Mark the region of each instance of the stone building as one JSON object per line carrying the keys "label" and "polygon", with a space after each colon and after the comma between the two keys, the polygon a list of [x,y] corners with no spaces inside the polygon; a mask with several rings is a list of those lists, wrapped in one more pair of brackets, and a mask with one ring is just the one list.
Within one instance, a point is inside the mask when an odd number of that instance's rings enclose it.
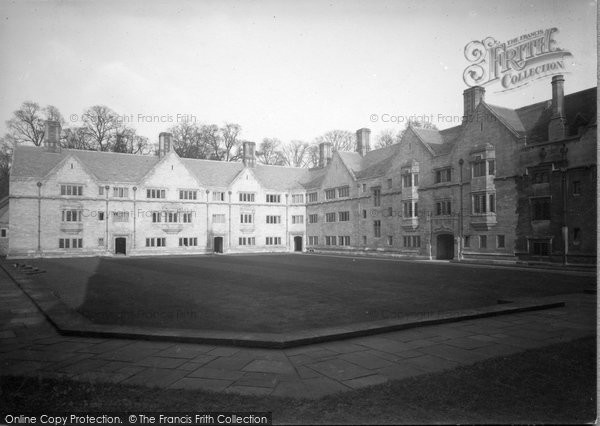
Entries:
{"label": "stone building", "polygon": [[10,185],[8,256],[138,255],[225,252],[301,251],[340,252],[373,251],[420,258],[595,262],[596,250],[596,88],[564,96],[563,76],[552,78],[552,99],[513,110],[487,103],[482,86],[464,90],[464,118],[461,125],[440,131],[409,126],[398,143],[382,149],[370,150],[370,129],[357,130],[357,152],[334,152],[329,143],[319,145],[319,167],[306,169],[255,164],[254,143],[244,143],[242,162],[234,163],[179,158],[172,148],[171,134],[160,133],[158,157],[60,149],[58,142],[59,126],[49,121],[44,148],[18,146],[15,150]]}
{"label": "stone building", "polygon": [[435,130],[409,126],[398,144],[373,151],[369,149],[369,129],[357,131],[357,152],[335,152],[322,175],[307,184],[307,241],[321,250],[366,250],[391,252],[403,255],[443,259],[460,258],[513,261],[518,259],[552,261],[595,262],[596,249],[596,88],[564,96],[563,76],[555,76],[552,81],[552,99],[514,110],[486,103],[484,87],[473,87],[464,91],[464,116],[462,125],[442,130]]}

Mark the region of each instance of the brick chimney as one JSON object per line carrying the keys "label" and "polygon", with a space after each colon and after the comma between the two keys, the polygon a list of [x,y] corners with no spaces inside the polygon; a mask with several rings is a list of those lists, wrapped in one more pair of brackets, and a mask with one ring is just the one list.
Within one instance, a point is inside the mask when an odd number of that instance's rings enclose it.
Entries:
{"label": "brick chimney", "polygon": [[475,111],[480,102],[484,100],[485,94],[485,89],[480,86],[475,86],[467,89],[463,92],[464,104],[463,121],[472,121],[474,116]]}
{"label": "brick chimney", "polygon": [[366,155],[366,153],[370,151],[370,144],[369,140],[371,131],[367,128],[362,128],[356,131],[357,144],[356,151],[362,156]]}
{"label": "brick chimney", "polygon": [[243,162],[246,167],[254,167],[255,165],[255,142],[252,142],[247,141],[243,142]]}
{"label": "brick chimney", "polygon": [[60,122],[51,120],[47,120],[45,123],[44,144],[45,148],[50,152],[60,152],[60,139],[61,127]]}
{"label": "brick chimney", "polygon": [[319,167],[324,167],[330,164],[332,160],[332,144],[329,142],[323,142],[319,144]]}
{"label": "brick chimney", "polygon": [[161,132],[159,135],[159,148],[158,152],[159,158],[163,157],[167,154],[173,149],[172,142],[172,134],[167,132]]}
{"label": "brick chimney", "polygon": [[548,127],[548,141],[554,141],[564,139],[566,136],[566,122],[564,114],[564,75],[557,75],[552,77],[552,115]]}

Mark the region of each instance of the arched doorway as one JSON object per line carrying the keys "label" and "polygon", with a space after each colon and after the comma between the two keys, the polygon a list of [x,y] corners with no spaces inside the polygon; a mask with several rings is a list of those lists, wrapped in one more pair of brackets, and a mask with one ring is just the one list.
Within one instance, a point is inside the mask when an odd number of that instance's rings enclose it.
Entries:
{"label": "arched doorway", "polygon": [[295,236],[294,239],[294,251],[299,252],[303,251],[302,250],[302,237],[300,236]]}
{"label": "arched doorway", "polygon": [[223,253],[223,237],[214,237],[214,245],[213,243],[214,250],[212,250],[216,253]]}
{"label": "arched doorway", "polygon": [[452,234],[441,234],[437,236],[437,242],[436,259],[454,259],[454,238]]}
{"label": "arched doorway", "polygon": [[126,238],[122,237],[117,237],[119,238],[115,238],[115,254],[121,254],[126,255]]}

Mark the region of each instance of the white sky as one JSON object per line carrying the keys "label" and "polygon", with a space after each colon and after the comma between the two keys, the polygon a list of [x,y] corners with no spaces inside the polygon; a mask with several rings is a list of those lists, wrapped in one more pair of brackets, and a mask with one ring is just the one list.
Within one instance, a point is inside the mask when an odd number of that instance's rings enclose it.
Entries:
{"label": "white sky", "polygon": [[[175,123],[139,123],[137,114],[170,116],[177,121],[177,114],[193,114],[200,123],[237,122],[243,127],[243,138],[259,142],[265,136],[310,141],[327,130],[369,127],[375,135],[384,128],[399,129],[402,125],[370,122],[370,115],[462,115],[463,70],[469,65],[463,54],[465,44],[491,36],[502,42],[539,29],[558,27],[557,46],[572,52],[565,83],[566,94],[596,86],[596,1],[440,1],[229,1],[33,2],[0,1],[0,58],[0,132],[6,132],[4,122],[25,99],[57,106],[66,119],[92,105],[105,104],[121,114],[135,116],[131,124],[154,143],[159,133]],[[500,86],[487,87],[486,100],[493,104],[516,107],[550,98],[550,77],[511,92],[494,93]]]}

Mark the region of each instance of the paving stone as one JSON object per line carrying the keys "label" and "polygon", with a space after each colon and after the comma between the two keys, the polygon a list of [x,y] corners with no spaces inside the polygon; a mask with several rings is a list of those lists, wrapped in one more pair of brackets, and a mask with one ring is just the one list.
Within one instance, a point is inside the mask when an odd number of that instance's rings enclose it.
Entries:
{"label": "paving stone", "polygon": [[88,347],[83,350],[83,351],[91,353],[100,354],[117,350],[115,349],[121,348],[130,344],[131,342],[126,340],[112,339],[113,340],[108,340],[101,343],[95,344]]}
{"label": "paving stone", "polygon": [[207,346],[201,345],[185,345],[175,344],[168,348],[161,351],[156,354],[158,356],[164,357],[185,358],[190,359],[198,357],[199,355],[203,355],[214,347]]}
{"label": "paving stone", "polygon": [[[369,351],[365,352],[360,352],[344,354],[338,358],[345,360],[362,367],[369,369],[375,369],[387,367],[392,365],[393,363],[387,360],[381,358],[377,356],[378,352],[376,351]],[[381,355],[385,356],[385,352]]]}
{"label": "paving stone", "polygon": [[231,356],[241,351],[240,350],[239,348],[231,347],[217,347],[217,348],[211,350],[211,351],[207,352],[208,355],[218,357],[226,357]]}
{"label": "paving stone", "polygon": [[234,386],[264,387],[272,388],[276,386],[279,381],[278,375],[269,373],[265,373],[247,372],[239,379],[234,382]]}
{"label": "paving stone", "polygon": [[[482,360],[482,354],[475,351],[461,348],[444,344],[440,344],[420,349],[423,353],[446,359],[447,360],[464,364],[468,364]],[[418,360],[419,357],[415,358],[412,358],[406,361]]]}
{"label": "paving stone", "polygon": [[189,371],[193,371],[196,370],[204,365],[206,363],[198,362],[194,362],[193,360],[191,361],[186,362],[178,367],[178,369]]}
{"label": "paving stone", "polygon": [[444,344],[465,349],[473,349],[490,345],[490,341],[485,341],[474,339],[470,337],[465,337],[463,338],[451,339],[444,342]]}
{"label": "paving stone", "polygon": [[177,368],[186,362],[186,359],[177,358],[155,357],[149,357],[141,360],[135,363],[138,365],[155,368]]}
{"label": "paving stone", "polygon": [[4,331],[0,331],[0,339],[5,339],[17,337],[14,331],[10,330],[2,330]]}
{"label": "paving stone", "polygon": [[361,339],[360,343],[365,346],[369,347],[376,350],[391,353],[402,352],[410,349],[414,349],[414,346],[409,342],[400,342],[388,339],[377,337],[367,338]]}
{"label": "paving stone", "polygon": [[243,369],[247,365],[255,359],[248,355],[241,352],[237,354],[230,357],[221,357],[214,360],[206,364],[206,366],[217,369],[230,370],[238,371]]}
{"label": "paving stone", "polygon": [[223,370],[206,367],[201,367],[188,374],[188,377],[204,378],[211,379],[218,379],[234,381],[240,379],[244,374],[243,372],[239,371]]}
{"label": "paving stone", "polygon": [[134,362],[138,362],[152,354],[157,351],[144,352],[128,347],[118,348],[118,349],[102,353],[97,355],[97,357],[113,361]]}
{"label": "paving stone", "polygon": [[288,356],[288,358],[293,365],[298,366],[304,365],[308,363],[314,362],[314,359],[305,354],[297,354],[299,355],[294,355]]}
{"label": "paving stone", "polygon": [[216,359],[217,359],[217,357],[203,354],[204,355],[199,355],[196,357],[188,361],[194,363],[203,365],[208,363]]}
{"label": "paving stone", "polygon": [[289,362],[285,362],[268,360],[255,360],[246,365],[243,369],[244,371],[255,372],[260,372],[282,374],[288,375],[296,372],[293,366]]}
{"label": "paving stone", "polygon": [[219,392],[223,390],[233,383],[232,381],[228,380],[211,379],[203,378],[185,377],[170,385],[170,388],[176,389],[180,389],[195,390],[199,389],[207,391]]}
{"label": "paving stone", "polygon": [[146,369],[123,381],[124,384],[130,384],[143,385],[151,387],[168,387],[188,374],[187,371],[168,369],[160,369]]}
{"label": "paving stone", "polygon": [[301,379],[310,379],[312,378],[323,377],[321,374],[312,369],[305,366],[299,366],[295,368],[298,375]]}
{"label": "paving stone", "polygon": [[350,353],[367,350],[369,348],[353,343],[342,341],[337,342],[333,342],[325,344],[322,347],[323,349],[334,352],[343,354],[344,353]]}
{"label": "paving stone", "polygon": [[374,375],[362,377],[345,381],[342,383],[354,389],[377,385],[387,382],[389,379],[386,377],[378,374],[374,374]]}
{"label": "paving stone", "polygon": [[307,379],[303,381],[305,388],[307,392],[306,397],[312,399],[317,399],[327,395],[333,394],[351,389],[337,381],[324,377],[318,377],[320,378]]}
{"label": "paving stone", "polygon": [[460,363],[455,361],[449,360],[438,356],[430,355],[422,355],[424,356],[409,359],[404,362],[412,364],[420,369],[429,373],[432,372],[436,372],[455,368],[461,365]]}
{"label": "paving stone", "polygon": [[372,374],[372,371],[356,365],[342,359],[333,359],[311,364],[307,366],[324,375],[339,381],[349,380],[355,378],[365,376]]}
{"label": "paving stone", "polygon": [[320,350],[311,351],[304,354],[308,356],[314,360],[319,360],[330,359],[335,357],[339,354],[338,353],[330,350],[324,349],[318,349]]}
{"label": "paving stone", "polygon": [[54,367],[54,369],[58,369],[72,375],[77,375],[83,373],[87,371],[94,370],[108,363],[106,360],[100,359],[89,359],[89,358],[71,364],[60,368]]}

